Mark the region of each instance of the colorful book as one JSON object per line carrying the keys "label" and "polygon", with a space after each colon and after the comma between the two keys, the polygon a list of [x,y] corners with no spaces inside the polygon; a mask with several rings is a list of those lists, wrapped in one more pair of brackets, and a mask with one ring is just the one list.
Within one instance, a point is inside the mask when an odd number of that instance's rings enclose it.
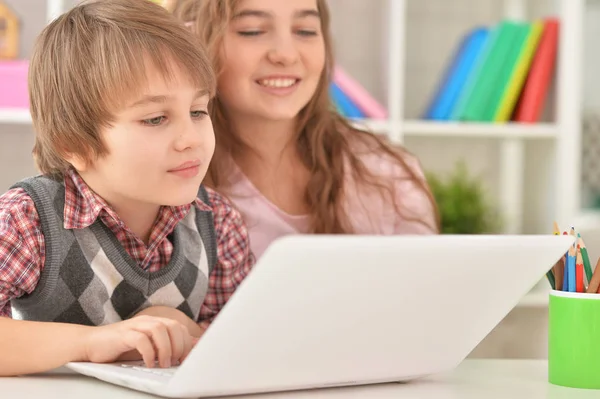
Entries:
{"label": "colorful book", "polygon": [[478,27],[473,29],[464,37],[455,54],[452,61],[435,94],[432,101],[425,114],[425,119],[440,120],[450,120],[452,111],[455,106],[468,78],[473,71],[477,59],[489,35],[489,29],[482,27]]}
{"label": "colorful book", "polygon": [[539,121],[555,68],[559,37],[559,21],[555,18],[544,19],[544,26],[537,50],[532,61],[529,73],[526,80],[520,99],[515,111],[514,120],[518,122],[529,123],[534,123]]}
{"label": "colorful book", "polygon": [[500,101],[493,118],[495,122],[507,122],[511,117],[529,71],[533,57],[537,48],[543,29],[543,24],[540,20],[531,25],[526,39],[522,47],[511,74],[509,81],[505,88]]}
{"label": "colorful book", "polygon": [[517,23],[512,21],[506,20],[500,24],[497,38],[481,70],[472,92],[463,112],[460,116],[460,120],[473,121],[485,121],[486,113],[492,105],[494,89],[498,86],[503,68],[505,68],[505,62],[508,58],[514,46],[514,42],[519,32],[519,27]]}
{"label": "colorful book", "polygon": [[348,98],[354,104],[360,109],[362,115],[374,119],[383,119],[387,118],[387,110],[367,91],[355,80],[351,78],[339,65],[334,68],[333,81],[335,84]]}
{"label": "colorful book", "polygon": [[469,102],[474,90],[475,86],[479,79],[483,70],[483,67],[486,63],[494,47],[498,37],[499,30],[499,26],[493,26],[489,31],[486,39],[477,57],[470,74],[465,82],[464,86],[459,95],[455,105],[451,112],[450,120],[460,120],[465,111],[466,106]]}
{"label": "colorful book", "polygon": [[515,32],[512,39],[509,44],[509,48],[505,58],[501,60],[503,65],[500,69],[496,80],[496,84],[492,87],[489,96],[489,103],[484,112],[483,117],[483,121],[488,122],[493,122],[503,100],[506,89],[508,88],[516,70],[520,56],[524,48],[531,31],[532,24],[528,23],[515,23]]}
{"label": "colorful book", "polygon": [[330,93],[332,100],[338,109],[341,110],[342,115],[349,118],[364,118],[365,114],[358,107],[342,90],[335,82],[330,82]]}

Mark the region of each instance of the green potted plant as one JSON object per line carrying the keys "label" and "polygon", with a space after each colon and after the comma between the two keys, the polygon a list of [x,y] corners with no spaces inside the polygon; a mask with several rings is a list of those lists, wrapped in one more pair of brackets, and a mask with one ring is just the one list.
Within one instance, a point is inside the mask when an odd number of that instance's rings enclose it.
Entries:
{"label": "green potted plant", "polygon": [[445,179],[430,172],[427,173],[427,179],[439,209],[441,221],[441,234],[489,234],[501,232],[501,223],[499,215],[495,207],[487,196],[480,180],[470,176],[464,162],[459,162],[453,172]]}

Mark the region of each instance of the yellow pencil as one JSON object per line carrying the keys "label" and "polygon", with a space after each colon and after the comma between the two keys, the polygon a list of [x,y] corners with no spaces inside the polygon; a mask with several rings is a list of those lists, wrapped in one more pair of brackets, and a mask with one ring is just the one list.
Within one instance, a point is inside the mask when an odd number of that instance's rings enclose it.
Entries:
{"label": "yellow pencil", "polygon": [[[565,257],[563,256],[553,267],[550,271],[547,272],[547,278],[552,288],[556,290],[562,290],[564,269],[565,263]],[[553,223],[553,235],[560,235],[560,230],[558,225],[555,220]]]}
{"label": "yellow pencil", "polygon": [[554,221],[553,224],[553,234],[556,235],[560,235],[560,230],[558,225],[556,221]]}

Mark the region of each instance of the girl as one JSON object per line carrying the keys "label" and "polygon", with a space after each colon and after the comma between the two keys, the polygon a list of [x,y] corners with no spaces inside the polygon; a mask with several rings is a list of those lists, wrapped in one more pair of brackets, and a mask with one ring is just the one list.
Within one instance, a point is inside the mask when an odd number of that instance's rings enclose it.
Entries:
{"label": "girl", "polygon": [[325,234],[438,234],[437,209],[417,159],[403,148],[392,146],[379,137],[356,128],[336,112],[331,102],[328,90],[334,64],[329,13],[325,0],[180,0],[174,12],[197,33],[208,50],[218,75],[217,95],[210,108],[216,134],[216,151],[207,176],[207,184],[230,198],[244,215],[250,231],[252,249],[258,258],[272,241],[286,234],[308,233]]}

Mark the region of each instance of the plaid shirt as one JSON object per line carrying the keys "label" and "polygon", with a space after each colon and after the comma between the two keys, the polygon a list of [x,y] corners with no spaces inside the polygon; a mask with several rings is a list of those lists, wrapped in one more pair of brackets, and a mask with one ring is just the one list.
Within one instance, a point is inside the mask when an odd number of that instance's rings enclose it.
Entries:
{"label": "plaid shirt", "polygon": [[[82,229],[92,225],[98,218],[112,231],[128,253],[142,269],[151,272],[157,271],[169,262],[173,251],[173,245],[167,238],[192,207],[213,212],[217,242],[217,261],[209,279],[208,293],[200,311],[199,321],[210,321],[218,313],[253,266],[255,259],[250,249],[248,233],[241,216],[224,197],[207,188],[212,207],[197,199],[193,204],[161,207],[159,214],[151,232],[148,246],[132,232],[102,198],[92,191],[76,172],[72,171],[64,177],[65,189],[64,229]],[[45,262],[45,245],[40,221],[33,200],[20,188],[10,190],[0,197],[0,316],[11,317],[11,299],[32,293],[35,289]]]}

